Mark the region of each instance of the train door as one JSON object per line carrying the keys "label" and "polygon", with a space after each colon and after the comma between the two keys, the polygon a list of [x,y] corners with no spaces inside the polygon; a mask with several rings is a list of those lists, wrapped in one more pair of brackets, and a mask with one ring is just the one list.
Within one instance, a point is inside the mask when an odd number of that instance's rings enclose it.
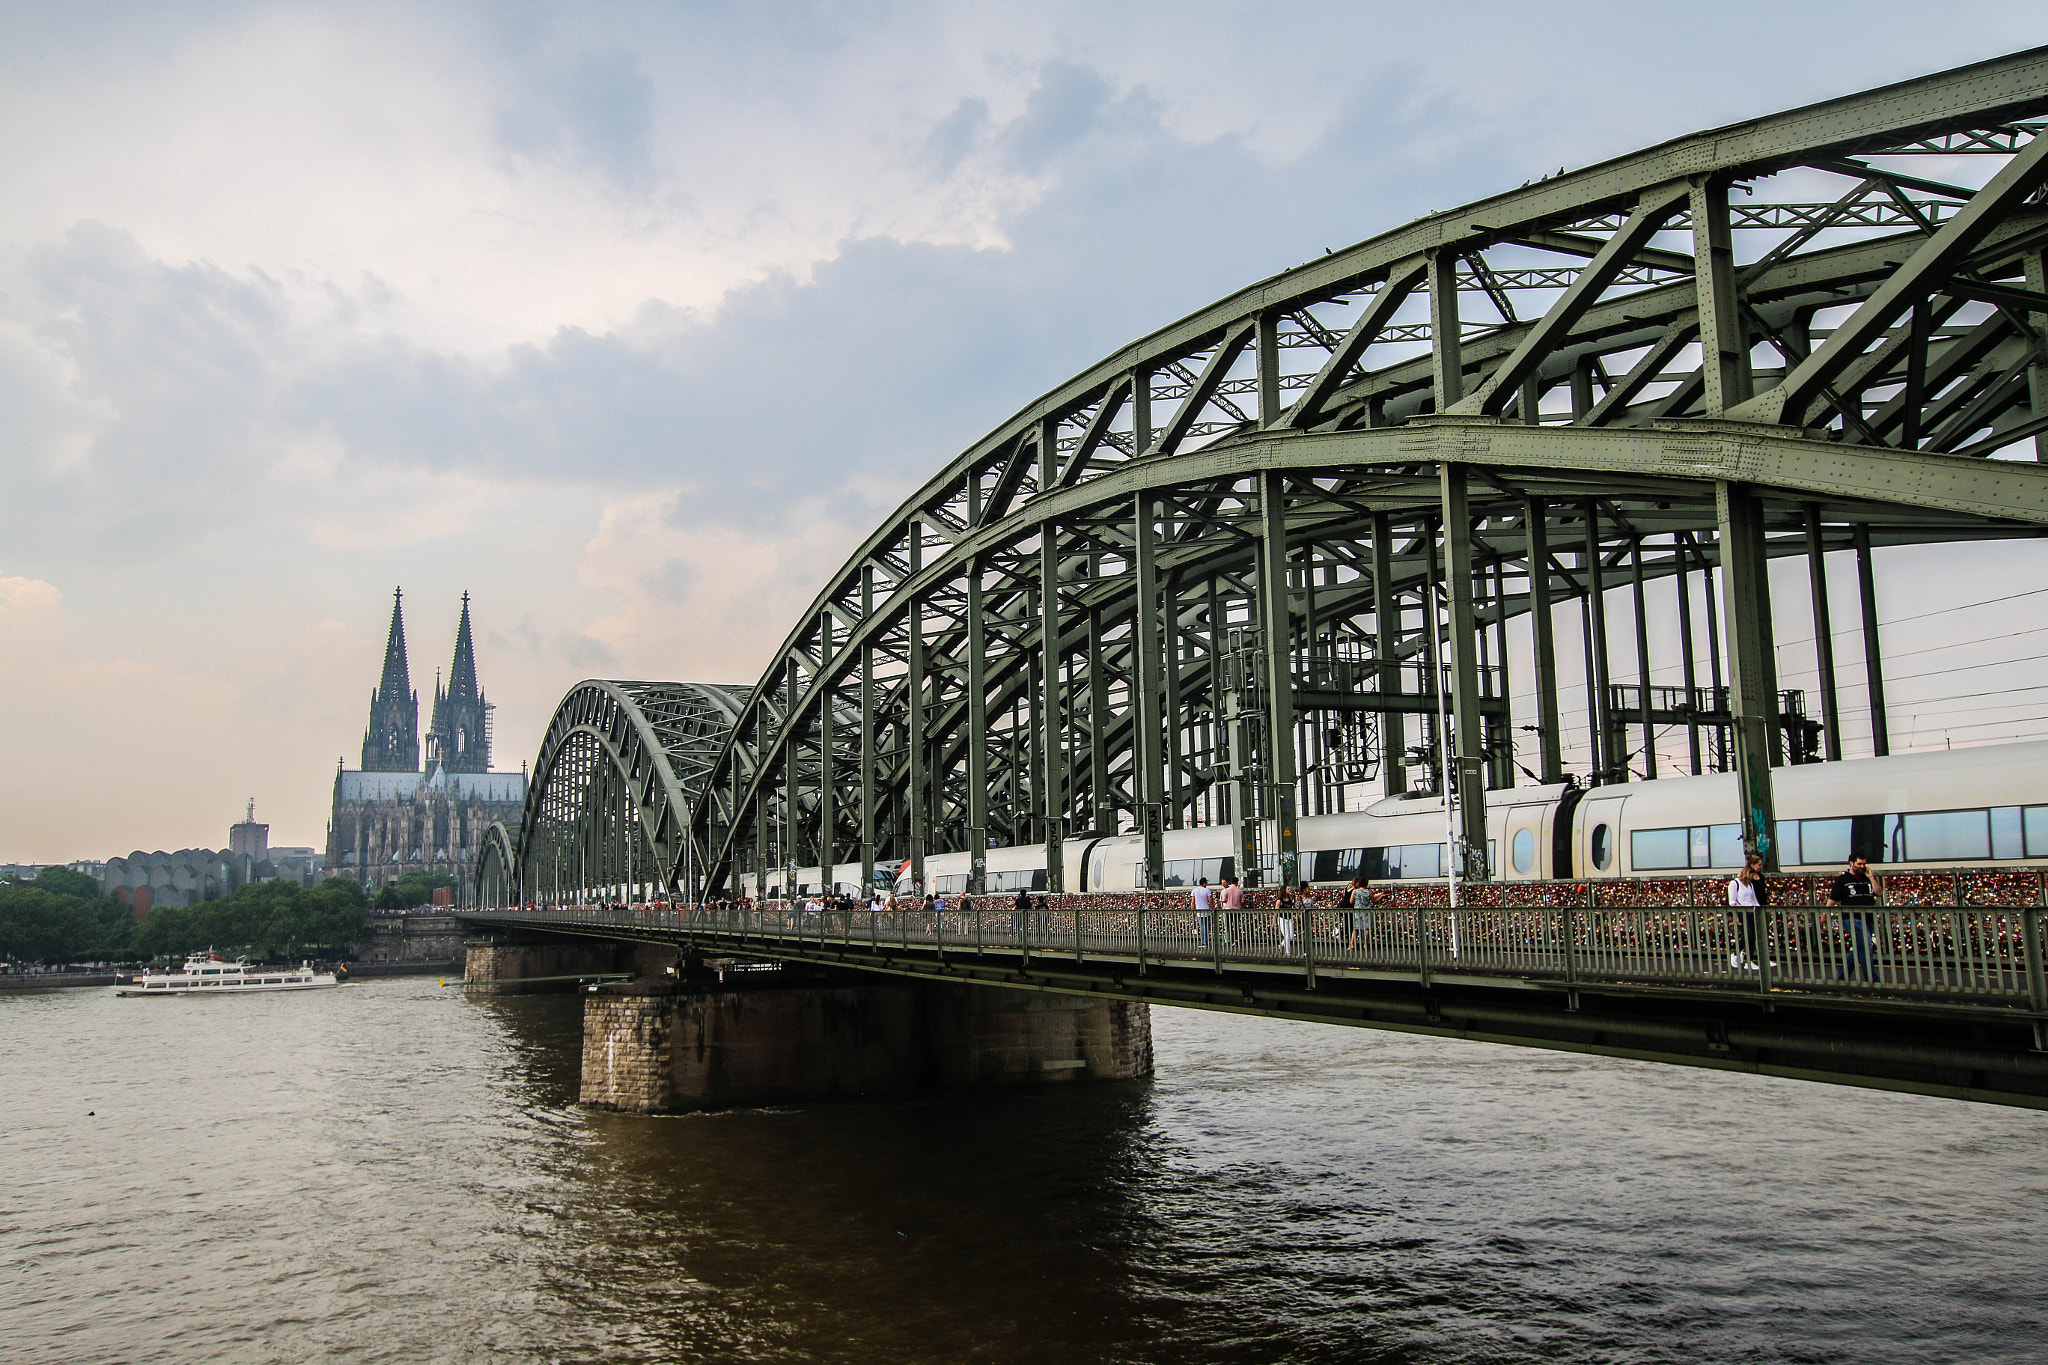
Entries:
{"label": "train door", "polygon": [[1620,845],[1623,835],[1621,815],[1627,796],[1603,797],[1596,792],[1588,795],[1580,804],[1577,822],[1579,834],[1576,853],[1577,875],[1587,878],[1619,877],[1624,867]]}
{"label": "train door", "polygon": [[1543,856],[1546,852],[1545,817],[1552,808],[1549,804],[1532,803],[1507,807],[1502,832],[1502,845],[1506,861],[1499,873],[1509,879],[1534,879],[1543,876]]}

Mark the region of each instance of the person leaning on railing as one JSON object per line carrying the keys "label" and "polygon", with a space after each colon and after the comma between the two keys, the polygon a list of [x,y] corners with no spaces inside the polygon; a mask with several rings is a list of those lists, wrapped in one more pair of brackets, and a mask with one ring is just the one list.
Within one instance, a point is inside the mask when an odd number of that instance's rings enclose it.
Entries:
{"label": "person leaning on railing", "polygon": [[1347,931],[1345,945],[1346,951],[1356,951],[1370,933],[1373,926],[1372,898],[1373,894],[1369,885],[1362,877],[1354,877],[1345,892],[1345,900],[1349,908],[1346,921]]}

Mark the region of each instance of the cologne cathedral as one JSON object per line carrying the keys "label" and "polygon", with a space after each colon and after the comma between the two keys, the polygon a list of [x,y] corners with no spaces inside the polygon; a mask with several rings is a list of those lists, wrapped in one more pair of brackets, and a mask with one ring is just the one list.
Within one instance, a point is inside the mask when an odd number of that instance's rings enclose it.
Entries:
{"label": "cologne cathedral", "polygon": [[329,875],[354,878],[372,892],[410,871],[443,872],[454,876],[458,904],[467,892],[486,829],[497,821],[516,831],[526,795],[526,773],[491,772],[491,708],[477,678],[468,593],[464,593],[452,662],[445,684],[437,677],[422,763],[418,693],[411,684],[400,592],[396,592],[381,680],[371,699],[359,771],[337,766],[325,864]]}

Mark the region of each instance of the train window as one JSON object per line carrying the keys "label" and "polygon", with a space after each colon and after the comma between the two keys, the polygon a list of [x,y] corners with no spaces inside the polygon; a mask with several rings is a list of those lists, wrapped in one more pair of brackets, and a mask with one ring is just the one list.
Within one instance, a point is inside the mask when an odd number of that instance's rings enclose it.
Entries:
{"label": "train window", "polygon": [[[1695,869],[1739,867],[1743,860],[1739,823],[1722,825],[1681,827],[1653,830],[1637,830],[1630,833],[1632,869],[1639,871]],[[1781,835],[1786,826],[1795,822],[1780,822]]]}
{"label": "train window", "polygon": [[[1681,827],[1655,830],[1638,830],[1631,833],[1631,866],[1637,871],[1679,869],[1691,866],[1692,829]],[[1605,867],[1603,845],[1596,842],[1594,857],[1597,866]],[[1596,840],[1600,839],[1605,827],[1601,826],[1596,833]]]}
{"label": "train window", "polygon": [[1990,856],[1988,810],[1907,813],[1904,818],[1906,855],[1914,861],[1935,861],[1949,859],[1984,859]]}
{"label": "train window", "polygon": [[1519,874],[1526,874],[1532,869],[1534,850],[1534,832],[1526,828],[1516,832],[1511,843],[1511,853],[1514,871]]}
{"label": "train window", "polygon": [[2025,840],[2025,852],[2027,857],[2048,857],[2048,806],[2031,806],[2025,808],[2023,817]]}
{"label": "train window", "polygon": [[1596,869],[1606,870],[1611,862],[1610,827],[1604,823],[1593,826],[1590,843],[1592,862]]}
{"label": "train window", "polygon": [[966,891],[968,878],[966,874],[936,876],[932,878],[932,889],[935,894],[960,894]]}
{"label": "train window", "polygon": [[1441,844],[1418,844],[1390,847],[1384,850],[1386,876],[1392,878],[1432,878],[1445,875],[1445,847]]}
{"label": "train window", "polygon": [[1212,886],[1218,885],[1223,877],[1231,874],[1233,859],[1217,859],[1168,860],[1164,865],[1163,885],[1167,887],[1191,887],[1205,877]]}
{"label": "train window", "polygon": [[1998,859],[2016,859],[2025,856],[2022,826],[2022,809],[2018,807],[2000,807],[1991,809],[1991,857]]}
{"label": "train window", "polygon": [[1105,859],[1098,857],[1095,861],[1093,869],[1093,889],[1100,890],[1105,882]]}
{"label": "train window", "polygon": [[1834,865],[1847,863],[1852,846],[1852,819],[1806,820],[1798,822],[1798,844],[1796,848],[1781,838],[1780,864],[1790,861],[1805,864]]}
{"label": "train window", "polygon": [[[1313,879],[1319,881],[1346,881],[1361,875],[1365,860],[1365,849],[1331,849],[1317,851],[1313,856]],[[2043,844],[2048,846],[2048,808],[2043,808]]]}

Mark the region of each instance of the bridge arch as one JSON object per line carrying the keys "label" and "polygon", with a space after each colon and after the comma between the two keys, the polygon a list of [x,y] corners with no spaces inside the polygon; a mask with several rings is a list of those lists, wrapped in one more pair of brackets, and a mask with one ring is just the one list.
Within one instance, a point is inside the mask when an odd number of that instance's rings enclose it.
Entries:
{"label": "bridge arch", "polygon": [[[1735,628],[1685,669],[1729,678],[1728,723],[1714,734],[1757,803],[1750,835],[1768,842],[1768,771],[1815,735],[1838,757],[1843,723],[1833,678],[1821,678],[1823,720],[1790,733],[1769,656],[1768,560],[1905,543],[2039,534],[2048,521],[2048,483],[2040,466],[1986,458],[2048,437],[2048,385],[2038,337],[2048,161],[2048,50],[2039,50],[1687,138],[1426,218],[1250,287],[1126,347],[1014,414],[916,492],[842,566],[782,642],[713,764],[695,819],[713,890],[767,869],[1053,839],[1078,831],[1225,820],[1279,839],[1272,817],[1342,799],[1354,777],[1399,791],[1410,767],[1450,765],[1470,821],[1489,787],[1565,776],[1554,608],[1576,600],[1588,624],[1582,781],[1657,773],[1657,740],[1616,731],[1604,616],[1606,588],[1674,580],[1681,614],[1721,612]],[[1535,744],[1516,745],[1505,624],[1530,617]],[[1981,183],[1950,186],[1898,168],[1921,154],[1983,157]],[[1449,735],[1433,734],[1438,650],[1447,655]],[[1831,201],[1794,198],[1819,172],[1842,187]],[[1633,671],[1648,670],[1640,615]]]}
{"label": "bridge arch", "polygon": [[[586,681],[569,692],[549,726],[518,835],[495,852],[523,901],[629,886],[689,894],[760,890],[794,867],[858,868],[940,852],[1042,842],[1058,890],[1061,841],[1084,833],[1227,824],[1240,868],[1290,873],[1289,819],[1423,786],[1456,794],[1470,871],[1483,877],[1485,793],[1524,780],[1592,784],[1709,766],[1739,773],[1746,839],[1769,849],[1774,765],[1842,757],[1845,731],[1886,752],[1881,654],[1868,582],[1873,547],[2042,535],[2048,526],[2048,137],[2048,49],[2039,49],[1675,140],[1420,219],[1254,284],[1131,343],[1021,408],[920,486],[826,581],[750,688]],[[1822,604],[1829,555],[1853,555],[1864,592],[1865,703],[1846,706],[1830,650],[1818,650],[1813,687],[1790,692],[1776,678],[1769,561],[1802,558]],[[1683,667],[1653,673],[1647,619],[1675,619]],[[1823,607],[1810,633],[1834,638]]]}
{"label": "bridge arch", "polygon": [[[1792,714],[1772,672],[1768,560],[1850,550],[1866,573],[1871,546],[2037,535],[2048,525],[2048,472],[2030,458],[2048,438],[2042,249],[2048,238],[2048,48],[1684,138],[1424,218],[1253,285],[1125,347],[1020,409],[918,489],[835,573],[782,641],[708,768],[690,842],[711,892],[765,884],[773,869],[899,859],[1097,832],[1230,822],[1247,867],[1287,867],[1283,817],[1442,779],[1447,762],[1472,837],[1490,786],[1659,773],[1644,613],[1669,601],[1685,622],[1687,699],[1728,695],[1710,734],[1688,724],[1688,766],[1733,766],[1743,773],[1750,838],[1768,845],[1772,764],[1840,755],[1845,719],[1826,659],[1816,717]],[[1550,624],[1561,606],[1579,609],[1586,657],[1574,679]],[[1636,632],[1608,657],[1607,595],[1632,590]],[[1984,171],[1955,185],[1917,174],[1911,157],[1969,158]],[[1510,621],[1536,690],[1519,699],[1506,661]],[[1886,747],[1880,699],[1869,722],[1873,748]]]}
{"label": "bridge arch", "polygon": [[514,894],[518,879],[515,835],[501,822],[492,822],[486,830],[479,853],[472,885],[476,906],[500,907],[519,903]]}
{"label": "bridge arch", "polygon": [[597,896],[625,900],[669,895],[704,852],[689,848],[689,814],[701,796],[704,780],[748,694],[745,688],[712,684],[589,680],[574,685],[555,709],[539,749],[517,837],[496,829],[478,858],[478,885],[484,904],[560,903]]}

